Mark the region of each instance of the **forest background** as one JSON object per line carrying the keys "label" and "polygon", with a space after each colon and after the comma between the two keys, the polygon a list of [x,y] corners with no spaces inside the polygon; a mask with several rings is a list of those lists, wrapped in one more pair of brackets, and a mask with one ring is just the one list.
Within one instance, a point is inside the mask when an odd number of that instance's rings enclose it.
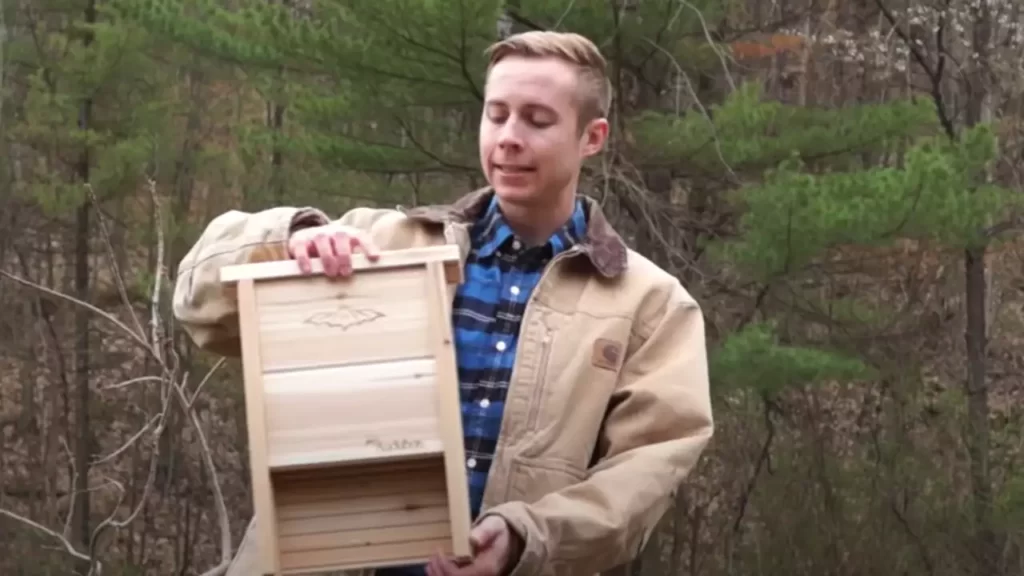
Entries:
{"label": "forest background", "polygon": [[350,206],[441,203],[482,184],[475,154],[486,46],[502,35],[528,29],[572,30],[594,39],[609,60],[615,93],[610,145],[586,170],[582,190],[600,201],[630,245],[677,275],[705,309],[717,430],[714,440],[641,556],[620,573],[638,575],[990,576],[1024,574],[1024,282],[1021,198],[1024,169],[1024,5],[1013,0],[2,0],[0,10],[0,573],[21,576],[98,572],[111,575],[221,574],[251,514],[240,366],[194,349],[168,311],[177,264],[210,218],[229,209],[257,210],[274,205],[313,205],[338,215]]}

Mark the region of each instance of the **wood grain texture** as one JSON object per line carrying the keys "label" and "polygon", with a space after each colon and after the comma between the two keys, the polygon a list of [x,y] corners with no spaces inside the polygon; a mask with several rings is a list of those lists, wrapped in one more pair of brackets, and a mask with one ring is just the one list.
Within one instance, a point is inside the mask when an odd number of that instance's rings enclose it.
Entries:
{"label": "wood grain texture", "polygon": [[385,272],[371,271],[346,280],[330,280],[322,277],[265,281],[260,283],[258,293],[262,369],[271,371],[334,365],[390,361],[434,356],[427,330],[428,307],[425,280],[422,270],[401,269]]}
{"label": "wood grain texture", "polygon": [[[420,267],[429,262],[439,262],[447,264],[460,263],[460,254],[458,246],[453,244],[386,251],[382,251],[376,261],[370,261],[361,251],[351,255],[353,271],[382,270],[407,267]],[[309,274],[302,272],[295,260],[284,259],[226,266],[219,271],[220,282],[231,283],[246,279],[262,281],[267,280],[299,277],[322,276],[324,271],[322,261],[315,257],[311,262],[311,270]],[[461,266],[446,267],[447,274],[446,281],[453,284],[461,282]]]}
{"label": "wood grain texture", "polygon": [[470,531],[471,527],[470,503],[467,483],[465,479],[465,453],[463,441],[457,367],[454,346],[454,338],[449,317],[446,312],[444,272],[440,263],[432,262],[427,264],[427,308],[430,314],[430,330],[434,348],[437,385],[434,387],[438,409],[440,438],[445,448],[443,455],[446,473],[447,490],[449,497],[449,517],[455,556],[471,557]]}
{"label": "wood grain texture", "polygon": [[307,471],[274,473],[274,483],[277,494],[281,563],[281,569],[286,573],[328,569],[341,569],[423,562],[438,549],[451,551],[451,530],[448,520],[448,499],[443,459],[436,457],[389,464],[351,465],[323,470],[318,475]]}
{"label": "wood grain texture", "polygon": [[468,557],[470,520],[454,345],[450,322],[451,283],[462,280],[457,248],[450,247],[386,253],[378,264],[357,263],[355,275],[342,279],[297,274],[296,263],[268,262],[237,267],[223,274],[238,294],[254,499],[260,555],[259,574],[310,574],[424,562],[437,551]]}
{"label": "wood grain texture", "polygon": [[434,359],[401,361],[264,374],[264,400],[266,404],[268,459],[270,468],[332,464],[347,461],[363,461],[401,458],[427,454],[442,455],[443,445],[439,432]]}
{"label": "wood grain texture", "polygon": [[254,282],[250,280],[244,280],[238,284],[238,299],[240,330],[246,336],[241,339],[241,347],[247,416],[248,444],[250,455],[250,470],[254,507],[261,517],[256,527],[261,569],[261,574],[278,573],[280,569],[276,528],[274,493],[271,481],[267,452],[267,426],[265,416],[264,386],[261,365],[258,327],[258,313]]}

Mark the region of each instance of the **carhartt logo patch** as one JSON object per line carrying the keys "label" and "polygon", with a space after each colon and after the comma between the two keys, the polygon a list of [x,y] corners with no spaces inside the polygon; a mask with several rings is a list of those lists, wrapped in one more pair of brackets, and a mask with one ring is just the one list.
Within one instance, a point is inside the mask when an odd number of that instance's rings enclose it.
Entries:
{"label": "carhartt logo patch", "polygon": [[592,354],[592,364],[596,367],[613,371],[618,368],[622,354],[622,345],[617,342],[607,339],[599,339],[595,341]]}

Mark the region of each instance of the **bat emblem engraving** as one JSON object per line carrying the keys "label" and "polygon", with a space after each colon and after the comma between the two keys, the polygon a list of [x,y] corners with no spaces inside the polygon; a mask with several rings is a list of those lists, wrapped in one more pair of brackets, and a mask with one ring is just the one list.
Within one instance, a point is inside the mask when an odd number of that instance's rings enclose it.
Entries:
{"label": "bat emblem engraving", "polygon": [[369,308],[354,308],[340,307],[335,310],[317,312],[304,320],[305,324],[335,328],[346,330],[355,326],[372,322],[385,316],[382,312]]}

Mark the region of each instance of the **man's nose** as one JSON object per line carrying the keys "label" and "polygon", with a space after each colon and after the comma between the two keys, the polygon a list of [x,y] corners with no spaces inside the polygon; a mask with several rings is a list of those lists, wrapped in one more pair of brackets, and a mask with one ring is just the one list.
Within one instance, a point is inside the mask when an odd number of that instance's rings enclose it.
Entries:
{"label": "man's nose", "polygon": [[504,149],[511,148],[518,148],[522,147],[522,139],[520,133],[520,125],[517,119],[513,118],[508,118],[499,129],[498,142],[499,147]]}

